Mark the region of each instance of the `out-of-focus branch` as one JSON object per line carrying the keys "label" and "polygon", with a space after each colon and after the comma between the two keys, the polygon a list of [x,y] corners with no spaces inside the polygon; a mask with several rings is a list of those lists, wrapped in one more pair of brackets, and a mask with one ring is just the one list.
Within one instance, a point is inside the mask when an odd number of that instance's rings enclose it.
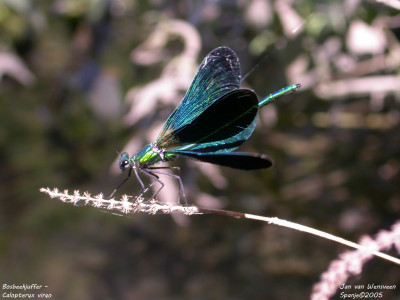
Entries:
{"label": "out-of-focus branch", "polygon": [[[328,299],[334,295],[340,286],[346,282],[351,275],[356,276],[361,274],[363,265],[372,258],[372,254],[361,249],[354,251],[347,251],[341,254],[339,258],[331,262],[327,272],[322,273],[320,282],[314,285],[311,299],[316,299],[321,300]],[[400,222],[397,222],[392,226],[390,231],[384,230],[381,231],[377,234],[375,240],[368,236],[363,236],[360,240],[360,245],[361,245],[370,249],[375,249],[378,251],[389,250],[394,246],[400,254]]]}
{"label": "out-of-focus branch", "polygon": [[24,85],[28,85],[32,84],[35,80],[35,76],[31,72],[26,66],[24,62],[17,56],[11,53],[7,53],[3,52],[4,53],[0,53],[0,83],[3,76],[6,75],[12,77],[19,82]]}
{"label": "out-of-focus branch", "polygon": [[376,0],[377,2],[382,3],[388,6],[392,7],[396,9],[400,9],[400,2],[397,0]]}

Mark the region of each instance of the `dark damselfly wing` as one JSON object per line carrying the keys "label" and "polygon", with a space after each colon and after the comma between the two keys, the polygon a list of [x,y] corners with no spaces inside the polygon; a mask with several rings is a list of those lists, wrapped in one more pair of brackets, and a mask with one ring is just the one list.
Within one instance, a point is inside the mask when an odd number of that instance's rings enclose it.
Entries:
{"label": "dark damselfly wing", "polygon": [[226,94],[232,91],[240,89],[241,76],[239,59],[235,52],[227,47],[220,47],[211,51],[204,59],[200,65],[191,85],[185,95],[181,104],[177,107],[164,124],[159,134],[156,143],[160,147],[169,149],[170,144],[179,144],[179,139],[175,135],[176,131],[190,124],[210,106]]}
{"label": "dark damselfly wing", "polygon": [[271,158],[265,155],[259,154],[253,154],[240,152],[236,152],[216,154],[199,153],[188,151],[179,151],[181,156],[190,158],[204,162],[210,163],[218,165],[225,166],[237,169],[246,170],[252,170],[268,168],[272,166],[273,162]]}
{"label": "dark damselfly wing", "polygon": [[[184,148],[189,144],[195,143],[198,144],[221,141],[236,135],[242,132],[251,125],[257,115],[258,107],[258,100],[256,95],[251,90],[239,89],[227,93],[217,100],[190,123],[179,128],[172,132],[170,136],[163,138],[170,148]],[[168,141],[168,137],[173,140]]]}

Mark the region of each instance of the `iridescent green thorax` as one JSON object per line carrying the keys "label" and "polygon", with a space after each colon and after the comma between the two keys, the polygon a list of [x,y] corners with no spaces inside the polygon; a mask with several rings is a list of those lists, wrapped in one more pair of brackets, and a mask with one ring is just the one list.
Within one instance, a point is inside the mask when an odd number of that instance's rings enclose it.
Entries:
{"label": "iridescent green thorax", "polygon": [[165,149],[162,149],[158,147],[155,143],[152,143],[148,145],[134,157],[130,158],[133,159],[136,164],[141,165],[147,165],[147,166],[156,164],[157,163],[170,160],[174,157],[174,155],[166,153],[165,154]]}

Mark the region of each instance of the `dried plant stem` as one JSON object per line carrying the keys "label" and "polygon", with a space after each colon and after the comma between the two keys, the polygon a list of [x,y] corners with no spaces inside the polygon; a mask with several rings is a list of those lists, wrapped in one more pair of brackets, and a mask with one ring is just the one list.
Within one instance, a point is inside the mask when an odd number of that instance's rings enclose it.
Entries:
{"label": "dried plant stem", "polygon": [[328,239],[356,249],[364,251],[392,262],[396,264],[400,265],[400,259],[391,256],[380,252],[370,248],[365,247],[353,242],[344,239],[322,231],[306,226],[280,219],[276,217],[267,217],[249,214],[237,212],[223,210],[198,208],[199,213],[209,214],[213,214],[236,217],[237,218],[249,219],[261,221],[280,226],[289,228],[308,233]]}
{"label": "dried plant stem", "polygon": [[180,212],[187,215],[202,214],[211,214],[224,216],[228,216],[245,219],[251,219],[289,228],[308,233],[328,239],[376,256],[400,265],[400,259],[391,256],[380,252],[371,247],[366,247],[333,235],[310,227],[273,217],[266,217],[238,212],[215,209],[201,208],[194,206],[185,206],[173,204],[169,204],[161,203],[153,199],[145,201],[143,198],[133,197],[123,195],[120,201],[114,199],[104,199],[102,194],[93,197],[86,191],[82,196],[78,191],[74,191],[74,194],[69,195],[67,189],[60,193],[58,189],[41,188],[40,191],[48,194],[52,198],[57,198],[65,202],[76,205],[80,202],[84,202],[84,205],[90,205],[99,208],[104,208],[108,210],[116,210],[125,214],[142,212],[152,214],[162,213],[167,214],[174,212]]}

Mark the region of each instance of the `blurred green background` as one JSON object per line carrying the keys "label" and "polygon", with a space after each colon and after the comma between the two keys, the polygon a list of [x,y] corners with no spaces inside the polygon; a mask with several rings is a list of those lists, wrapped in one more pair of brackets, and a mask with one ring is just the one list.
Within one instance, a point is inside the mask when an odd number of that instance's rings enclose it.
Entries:
{"label": "blurred green background", "polygon": [[[102,212],[92,207],[74,207],[40,193],[38,188],[49,187],[109,194],[124,177],[118,170],[116,151],[127,151],[132,154],[154,139],[163,122],[181,100],[202,58],[212,49],[224,45],[231,47],[240,56],[244,87],[252,89],[261,97],[291,83],[302,83],[302,89],[261,110],[256,131],[239,150],[268,154],[276,161],[272,169],[249,172],[228,169],[181,159],[169,164],[180,167],[189,203],[287,219],[355,241],[363,235],[374,235],[381,229],[387,229],[399,218],[400,208],[400,92],[400,14],[396,2],[347,0],[339,1],[238,0],[205,1],[63,0],[54,1],[2,0],[0,7],[0,284],[36,283],[49,286],[43,292],[52,294],[52,299],[308,299],[313,285],[332,260],[347,249],[332,242],[276,226],[218,216],[152,216],[140,214],[125,217]],[[376,257],[364,266],[362,275],[350,279],[349,284],[399,284],[400,267]],[[172,180],[160,195],[160,200],[176,200],[177,186]],[[134,195],[140,191],[137,182],[133,179],[118,192]],[[397,299],[398,291],[384,291],[383,299]]]}

